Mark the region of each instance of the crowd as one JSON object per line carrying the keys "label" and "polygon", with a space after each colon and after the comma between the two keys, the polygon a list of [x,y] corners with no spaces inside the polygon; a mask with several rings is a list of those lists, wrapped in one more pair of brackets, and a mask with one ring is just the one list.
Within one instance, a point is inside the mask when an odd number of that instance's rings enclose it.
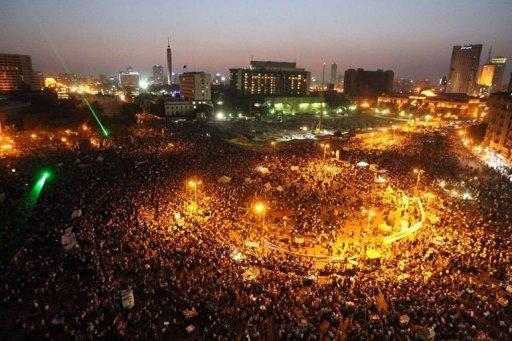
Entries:
{"label": "crowd", "polygon": [[[140,130],[91,149],[55,147],[47,155],[39,148],[37,154],[7,161],[0,174],[0,183],[6,194],[1,220],[22,201],[34,171],[44,164],[53,166],[54,174],[26,221],[26,238],[17,252],[2,260],[0,286],[0,335],[4,338],[74,338],[120,337],[124,338],[275,339],[409,339],[415,337],[449,339],[509,339],[512,335],[512,252],[512,185],[503,176],[488,168],[473,168],[460,160],[468,155],[450,135],[433,131],[395,132],[401,141],[382,148],[369,148],[364,136],[330,141],[330,151],[339,150],[339,158],[323,157],[323,149],[311,140],[257,151],[228,144],[216,131],[204,126],[186,124],[161,130]],[[415,235],[387,246],[383,259],[366,260],[364,249],[378,245],[374,221],[369,230],[363,208],[378,210],[378,220],[386,220],[397,204],[383,196],[384,187],[375,183],[376,170],[355,165],[362,160],[385,171],[388,186],[413,198],[417,178],[411,172],[416,167],[424,170],[418,191],[435,193],[436,201],[430,205],[438,220],[427,223]],[[465,200],[449,195],[437,183],[442,179],[449,187],[462,182],[477,200]],[[61,237],[69,227],[76,236],[77,246],[72,250],[62,250]],[[126,289],[133,291],[134,306],[123,309],[121,291]],[[251,210],[255,201],[265,202],[267,210],[264,218]],[[187,181],[191,178],[201,180],[196,198]],[[418,219],[414,207],[407,215],[411,223]],[[304,238],[306,246],[294,242],[295,236]],[[227,183],[218,182],[221,175],[231,178]],[[82,215],[70,218],[79,209]]]}

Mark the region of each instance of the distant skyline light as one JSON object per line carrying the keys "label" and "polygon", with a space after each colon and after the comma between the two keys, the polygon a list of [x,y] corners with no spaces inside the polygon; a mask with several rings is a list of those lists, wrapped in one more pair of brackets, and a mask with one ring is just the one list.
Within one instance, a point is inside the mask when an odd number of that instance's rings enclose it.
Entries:
{"label": "distant skyline light", "polygon": [[[167,36],[171,37],[174,72],[183,72],[182,66],[187,65],[186,69],[226,73],[230,67],[247,67],[251,59],[285,61],[295,61],[316,76],[321,75],[323,63],[337,62],[340,75],[348,68],[389,69],[395,71],[395,77],[428,78],[434,81],[447,74],[453,45],[472,44],[483,44],[481,64],[485,62],[489,46],[493,46],[493,56],[503,56],[512,61],[512,0],[483,1],[479,0],[389,0],[343,0],[304,1],[300,0],[265,1],[261,0],[178,1],[159,0],[147,1],[117,0],[101,1],[49,0],[45,1],[7,0],[0,5],[0,53],[15,53],[31,55],[34,69],[46,73],[65,73],[64,62],[71,71],[84,75],[113,75],[131,65],[145,76],[151,75],[153,64],[166,65]],[[512,67],[508,63],[503,82],[507,82]]]}

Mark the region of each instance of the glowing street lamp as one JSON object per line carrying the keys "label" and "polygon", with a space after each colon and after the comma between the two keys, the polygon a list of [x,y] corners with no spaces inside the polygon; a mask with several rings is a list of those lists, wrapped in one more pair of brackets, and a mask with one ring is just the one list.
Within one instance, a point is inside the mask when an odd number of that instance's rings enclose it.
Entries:
{"label": "glowing street lamp", "polygon": [[323,156],[324,160],[326,156],[326,152],[328,148],[329,150],[330,146],[331,145],[327,144],[322,143],[322,144],[319,145],[323,148]]}
{"label": "glowing street lamp", "polygon": [[198,186],[202,184],[202,182],[200,181],[191,179],[191,180],[187,181],[189,182],[187,183],[190,188],[193,189],[194,193],[194,201],[197,202],[197,190]]}
{"label": "glowing street lamp", "polygon": [[373,209],[367,210],[363,208],[363,213],[367,213],[367,221],[366,230],[369,230],[370,223],[372,218],[376,216],[376,214],[374,210]]}
{"label": "glowing street lamp", "polygon": [[416,191],[417,194],[418,190],[420,179],[421,174],[424,173],[424,170],[415,168],[413,171],[415,175],[416,174],[417,174],[416,187],[415,191]]}
{"label": "glowing street lamp", "polygon": [[253,206],[253,210],[255,214],[260,216],[262,220],[262,223],[263,225],[265,221],[266,205],[263,201],[257,201]]}

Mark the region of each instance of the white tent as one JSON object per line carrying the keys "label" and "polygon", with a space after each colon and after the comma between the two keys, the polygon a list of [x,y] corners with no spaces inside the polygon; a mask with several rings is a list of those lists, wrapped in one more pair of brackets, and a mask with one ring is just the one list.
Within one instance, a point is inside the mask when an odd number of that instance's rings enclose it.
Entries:
{"label": "white tent", "polygon": [[269,174],[270,172],[268,167],[259,166],[257,169],[259,173],[260,172],[262,174]]}
{"label": "white tent", "polygon": [[72,232],[72,228],[67,228],[69,229],[66,229],[64,234],[61,237],[61,243],[64,249],[64,250],[69,251],[73,249],[73,248],[77,246],[76,237],[74,233]]}
{"label": "white tent", "polygon": [[121,291],[121,297],[122,305],[124,309],[129,309],[133,307],[134,305],[134,298],[133,289],[126,289]]}
{"label": "white tent", "polygon": [[280,185],[279,184],[276,188],[277,191],[282,192],[284,190],[282,186]]}
{"label": "white tent", "polygon": [[73,219],[78,218],[82,216],[82,211],[81,209],[77,209],[72,212],[71,219]]}
{"label": "white tent", "polygon": [[222,176],[217,179],[217,182],[226,184],[230,182],[232,178],[227,176]]}
{"label": "white tent", "polygon": [[298,171],[299,169],[299,167],[297,166],[291,166],[291,170],[294,171]]}
{"label": "white tent", "polygon": [[366,167],[370,165],[367,163],[367,162],[361,161],[355,164],[359,167]]}

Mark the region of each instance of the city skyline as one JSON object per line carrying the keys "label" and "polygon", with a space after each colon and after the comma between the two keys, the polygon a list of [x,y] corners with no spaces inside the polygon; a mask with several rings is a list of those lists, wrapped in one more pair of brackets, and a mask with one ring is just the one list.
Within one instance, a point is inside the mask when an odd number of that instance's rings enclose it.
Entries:
{"label": "city skyline", "polygon": [[[165,51],[167,36],[172,36],[174,71],[180,73],[183,65],[187,64],[187,69],[226,73],[230,67],[246,67],[251,59],[295,61],[317,76],[321,74],[323,62],[337,62],[339,74],[349,68],[392,69],[398,77],[429,78],[434,81],[448,74],[451,50],[454,45],[467,44],[482,44],[485,52],[492,44],[494,54],[512,58],[512,36],[507,29],[507,21],[512,13],[512,3],[504,1],[482,4],[477,1],[442,1],[409,3],[401,1],[359,3],[351,1],[340,4],[330,0],[315,3],[282,1],[278,4],[254,2],[239,4],[233,1],[210,3],[171,4],[163,1],[144,3],[111,1],[82,3],[53,0],[41,4],[25,1],[5,3],[0,16],[0,27],[4,33],[0,38],[3,53],[19,53],[33,56],[34,70],[46,72],[65,72],[63,61],[69,70],[84,75],[113,74],[129,65],[149,76],[153,64],[167,65]],[[492,16],[492,25],[485,19]],[[505,74],[511,72],[508,65]],[[169,20],[168,13],[173,13]]]}

